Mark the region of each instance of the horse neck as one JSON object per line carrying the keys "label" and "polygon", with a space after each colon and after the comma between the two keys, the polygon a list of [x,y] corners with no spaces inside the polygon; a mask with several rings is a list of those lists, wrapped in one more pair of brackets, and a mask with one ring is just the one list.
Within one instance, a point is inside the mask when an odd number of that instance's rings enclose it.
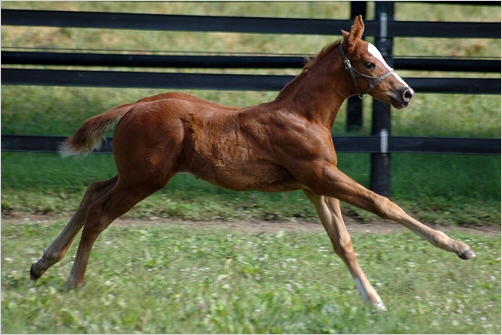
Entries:
{"label": "horse neck", "polygon": [[350,80],[350,76],[346,73],[341,56],[337,54],[339,48],[335,48],[312,66],[311,68],[301,74],[288,84],[284,88],[279,94],[275,101],[282,103],[284,107],[294,113],[300,114],[311,121],[319,123],[331,129],[335,120],[340,107],[345,99],[351,95],[352,84]]}

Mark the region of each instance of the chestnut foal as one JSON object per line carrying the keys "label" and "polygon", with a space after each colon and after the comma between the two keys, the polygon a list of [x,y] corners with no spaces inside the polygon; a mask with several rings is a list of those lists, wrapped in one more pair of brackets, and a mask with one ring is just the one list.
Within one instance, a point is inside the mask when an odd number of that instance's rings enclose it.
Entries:
{"label": "chestnut foal", "polygon": [[63,259],[78,232],[83,228],[81,239],[67,285],[68,289],[81,287],[93,244],[100,234],[117,218],[129,211],[134,205],[167,185],[170,179],[177,173],[186,172],[215,185],[238,191],[251,190],[274,192],[302,190],[315,207],[337,255],[345,262],[364,300],[383,310],[385,306],[358,263],[351,239],[345,226],[340,208],[340,200],[405,226],[437,247],[454,253],[463,259],[474,258],[475,254],[468,245],[450,238],[443,233],[430,228],[408,216],[402,209],[388,199],[378,195],[355,182],[337,168],[337,155],[332,141],[331,130],[342,101],[353,95],[368,94],[399,109],[408,106],[414,92],[386,63],[378,50],[371,44],[363,40],[364,24],[360,15],[355,20],[350,33],[343,31],[343,42],[336,42],[324,48],[315,59],[306,64],[301,74],[283,88],[275,100],[255,106],[244,108],[227,107],[183,93],[166,93],[142,99],[134,103],[119,106],[88,120],[62,147],[63,155],[88,154],[101,143],[107,129],[119,121],[114,134],[113,147],[118,175],[108,180],[92,183],[88,188],[79,207],[71,220],[30,271],[32,280],[36,280],[51,266]]}

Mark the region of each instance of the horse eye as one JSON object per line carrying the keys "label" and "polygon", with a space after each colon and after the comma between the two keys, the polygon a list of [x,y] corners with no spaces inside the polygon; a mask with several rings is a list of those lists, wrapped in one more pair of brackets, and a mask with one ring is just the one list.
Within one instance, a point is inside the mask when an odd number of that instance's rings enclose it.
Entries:
{"label": "horse eye", "polygon": [[367,62],[366,64],[365,62],[365,67],[370,70],[372,70],[376,67],[374,63],[372,62]]}

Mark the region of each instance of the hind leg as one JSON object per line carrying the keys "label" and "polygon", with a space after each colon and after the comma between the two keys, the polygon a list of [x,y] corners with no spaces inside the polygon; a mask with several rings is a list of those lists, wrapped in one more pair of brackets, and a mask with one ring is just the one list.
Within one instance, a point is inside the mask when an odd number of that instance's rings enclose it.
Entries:
{"label": "hind leg", "polygon": [[36,263],[31,266],[30,272],[30,276],[33,281],[38,280],[48,268],[55,264],[63,259],[76,236],[84,224],[87,212],[91,204],[95,202],[105,194],[109,192],[116,184],[117,180],[117,175],[109,180],[94,182],[87,188],[79,207],[69,222],[50,246],[45,251],[41,259]]}
{"label": "hind leg", "polygon": [[105,195],[91,205],[88,211],[83,231],[76,256],[67,284],[67,289],[78,288],[84,286],[84,276],[91,252],[94,243],[100,234],[116,219],[129,211],[136,204],[162,187],[144,187],[149,184],[132,183],[121,183],[120,178],[117,185]]}

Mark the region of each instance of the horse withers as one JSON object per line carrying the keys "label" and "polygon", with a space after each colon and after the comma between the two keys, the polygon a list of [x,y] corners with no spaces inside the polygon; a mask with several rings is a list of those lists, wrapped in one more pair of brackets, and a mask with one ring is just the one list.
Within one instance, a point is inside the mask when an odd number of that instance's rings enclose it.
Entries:
{"label": "horse withers", "polygon": [[337,168],[337,156],[331,136],[331,130],[342,102],[350,96],[368,94],[399,109],[407,106],[415,93],[385,61],[379,51],[371,44],[363,40],[364,25],[362,17],[357,16],[350,32],[342,31],[344,39],[325,47],[314,60],[308,62],[300,74],[283,88],[273,101],[245,108],[226,107],[184,93],[164,93],[119,106],[87,120],[79,130],[61,146],[64,155],[87,154],[99,146],[108,128],[119,122],[114,133],[113,148],[118,174],[111,179],[92,183],[85,193],[79,207],[67,225],[30,271],[32,280],[36,280],[51,266],[63,259],[76,235],[83,228],[81,239],[67,285],[68,289],[82,287],[92,247],[98,236],[117,218],[129,211],[134,205],[167,185],[170,179],[177,173],[188,173],[218,186],[238,191],[253,190],[275,192],[302,190],[314,206],[338,256],[344,261],[365,301],[373,304],[380,309],[385,309],[383,302],[366,277],[357,260],[351,239],[343,221],[340,205],[342,201],[369,211],[383,218],[397,222],[421,236],[435,246],[454,253],[463,259],[474,258],[475,254],[468,245],[450,238],[442,232],[429,228],[406,214],[402,209],[385,197],[380,196],[360,185]]}

